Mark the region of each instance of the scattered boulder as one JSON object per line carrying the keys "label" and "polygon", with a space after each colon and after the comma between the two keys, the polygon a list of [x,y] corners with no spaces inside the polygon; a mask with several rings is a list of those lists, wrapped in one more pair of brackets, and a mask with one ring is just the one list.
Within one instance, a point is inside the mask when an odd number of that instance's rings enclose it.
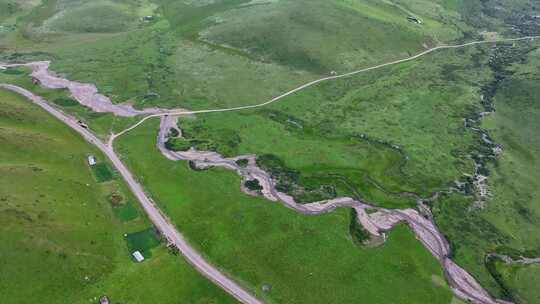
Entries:
{"label": "scattered boulder", "polygon": [[268,284],[263,284],[261,290],[262,288],[262,291],[266,293],[270,291],[271,290],[271,286]]}
{"label": "scattered boulder", "polygon": [[109,299],[106,295],[102,295],[104,296],[100,297],[99,302],[99,304],[108,304],[110,303]]}

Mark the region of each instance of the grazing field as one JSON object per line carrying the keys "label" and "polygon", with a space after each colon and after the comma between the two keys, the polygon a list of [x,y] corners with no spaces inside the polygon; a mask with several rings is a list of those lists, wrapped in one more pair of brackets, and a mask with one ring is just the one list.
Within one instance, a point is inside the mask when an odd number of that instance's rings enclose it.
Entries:
{"label": "grazing field", "polygon": [[[245,195],[240,190],[238,177],[233,172],[222,170],[192,171],[186,162],[172,162],[164,158],[155,147],[158,120],[151,120],[119,139],[114,146],[163,211],[168,215],[194,246],[214,263],[252,290],[264,300],[273,303],[341,303],[354,302],[361,298],[370,303],[450,303],[452,296],[442,277],[442,272],[437,262],[414,237],[406,226],[400,226],[390,233],[386,244],[378,248],[366,248],[357,246],[349,233],[351,211],[344,209],[325,215],[311,217],[298,214],[279,204]],[[383,292],[390,289],[393,293]]]}
{"label": "grazing field", "polygon": [[[377,204],[390,207],[402,207],[416,204],[415,199],[400,194],[413,192],[425,197],[438,190],[445,189],[474,171],[470,153],[478,143],[478,135],[464,126],[463,119],[481,111],[481,86],[490,79],[490,70],[485,66],[490,54],[485,48],[471,48],[457,51],[445,51],[433,54],[417,61],[356,76],[319,84],[287,97],[262,109],[236,112],[203,114],[180,119],[179,124],[190,143],[177,139],[178,149],[193,146],[204,150],[214,150],[229,156],[254,153],[258,155],[273,154],[284,163],[273,171],[293,171],[293,182],[306,192],[314,192],[322,187],[334,189],[334,195],[358,195]],[[313,201],[321,198],[320,194],[303,197],[300,192],[296,197]],[[275,166],[271,164],[263,165],[268,168]]]}
{"label": "grazing field", "polygon": [[119,206],[113,206],[113,211],[116,216],[121,220],[126,222],[137,218],[138,217],[138,213],[136,207],[135,207],[133,202],[129,201]]}
{"label": "grazing field", "polygon": [[150,225],[137,205],[133,206],[136,216],[127,221],[122,221],[114,216],[111,204],[107,200],[111,192],[133,201],[124,185],[115,181],[99,184],[94,180],[86,162],[87,153],[102,156],[72,131],[23,98],[10,92],[0,90],[0,215],[2,226],[0,233],[0,292],[3,303],[84,303],[95,302],[98,296],[108,295],[114,303],[149,303],[153,301],[161,303],[235,303],[227,295],[197,273],[179,257],[171,254],[163,246],[155,247],[159,241],[146,238],[143,244],[152,257],[141,264],[132,262],[123,233],[128,234],[147,229]]}
{"label": "grazing field", "polygon": [[108,164],[104,163],[99,163],[93,166],[92,165],[92,170],[97,181],[100,183],[109,181],[113,179],[113,174],[112,170]]}
{"label": "grazing field", "polygon": [[496,113],[486,121],[485,125],[488,129],[496,142],[502,143],[504,153],[492,169],[492,198],[488,205],[486,218],[492,222],[500,229],[512,236],[512,247],[524,251],[528,249],[537,249],[540,255],[540,235],[533,233],[540,228],[540,190],[537,183],[540,178],[540,139],[537,135],[537,131],[540,126],[540,101],[538,97],[540,93],[540,84],[538,83],[540,58],[540,48],[536,47],[527,55],[525,61],[512,65],[509,69],[512,75],[504,80],[495,98]]}
{"label": "grazing field", "polygon": [[[149,0],[139,1],[117,1],[101,0],[83,4],[74,0],[48,0],[40,4],[24,5],[17,1],[12,13],[5,13],[4,22],[16,29],[0,33],[0,59],[26,61],[40,59],[53,60],[52,69],[65,74],[71,79],[96,83],[100,90],[119,102],[130,100],[141,106],[178,106],[196,109],[248,104],[267,99],[311,79],[334,72],[343,72],[394,59],[406,57],[437,44],[480,37],[479,30],[469,25],[463,13],[471,11],[461,0],[450,6],[448,1],[309,0],[254,1],[240,0],[194,1]],[[479,28],[497,31],[501,26],[487,17],[479,21]],[[490,16],[481,2],[474,0],[477,15]],[[502,6],[508,10],[519,5],[506,3]],[[151,20],[143,21],[142,16],[151,15]],[[417,18],[421,23],[411,21],[409,17]]]}
{"label": "grazing field", "polygon": [[540,302],[540,291],[537,286],[537,283],[540,279],[540,265],[508,265],[501,262],[496,263],[497,272],[501,275],[501,277],[504,281],[505,286],[513,292],[515,298],[521,303],[525,303],[530,304]]}
{"label": "grazing field", "polygon": [[[319,84],[261,109],[183,117],[179,123],[185,137],[167,143],[171,149],[182,150],[194,147],[227,155],[258,154],[258,165],[272,173],[279,189],[305,202],[350,195],[390,208],[415,207],[418,197],[432,197],[436,191],[454,190],[425,203],[431,207],[438,225],[452,245],[453,259],[473,274],[492,295],[518,302],[537,303],[538,292],[530,282],[538,277],[538,267],[509,265],[485,260],[488,253],[540,256],[539,153],[539,44],[526,41],[511,44],[485,45],[432,53],[417,60]],[[540,6],[532,0],[0,0],[0,62],[52,61],[50,69],[70,79],[93,83],[115,102],[131,102],[137,107],[181,107],[196,110],[258,104],[308,81],[410,56],[435,46],[493,38],[540,35]],[[102,156],[65,128],[15,95],[0,90],[0,164],[1,176],[0,221],[7,228],[0,233],[0,275],[0,294],[13,303],[56,302],[85,303],[104,293],[122,303],[225,303],[233,301],[161,245],[139,207]],[[116,146],[147,190],[202,254],[270,303],[345,303],[363,300],[370,303],[455,303],[436,262],[404,226],[395,228],[382,248],[359,247],[364,234],[352,221],[350,209],[318,217],[303,217],[277,204],[241,194],[238,176],[225,170],[192,171],[184,162],[170,163],[155,150],[156,121],[149,121],[120,140]],[[16,84],[46,98],[52,104],[77,118],[102,139],[131,125],[137,118],[119,118],[109,113],[95,113],[77,104],[65,90],[46,90],[33,83],[26,68],[0,70],[0,82]],[[487,176],[487,195],[479,201],[481,187],[474,183],[479,174]],[[141,250],[149,259],[142,264],[133,263],[129,252]],[[84,157],[94,153],[101,163],[89,169]],[[481,112],[491,112],[493,103],[497,111],[480,121]],[[251,180],[245,186],[258,190],[259,184]],[[52,275],[42,270],[57,269]]]}
{"label": "grazing field", "polygon": [[116,3],[112,1],[102,0],[83,3],[79,3],[75,2],[73,6],[68,2],[66,7],[62,11],[57,13],[44,23],[44,27],[53,31],[80,32],[100,33],[117,32],[125,31],[134,28],[138,22],[138,18],[133,9],[129,4]]}
{"label": "grazing field", "polygon": [[540,215],[536,204],[538,172],[536,156],[539,150],[535,133],[539,116],[536,98],[538,87],[536,79],[539,54],[536,43],[519,43],[511,45],[500,45],[497,51],[482,47],[434,54],[418,61],[364,75],[322,84],[305,90],[263,109],[238,112],[205,114],[182,118],[179,123],[185,137],[180,148],[185,149],[193,146],[199,149],[214,150],[229,156],[254,153],[259,155],[259,165],[271,172],[278,181],[277,187],[303,201],[313,201],[335,196],[356,195],[387,207],[401,207],[414,204],[414,200],[396,195],[405,191],[413,191],[425,196],[434,191],[452,186],[455,180],[470,182],[468,176],[474,172],[473,163],[476,153],[486,153],[480,134],[464,125],[464,120],[482,112],[489,92],[494,92],[495,114],[484,118],[483,124],[495,142],[502,145],[504,151],[495,162],[488,162],[490,194],[481,209],[477,203],[476,190],[465,187],[463,193],[444,196],[434,204],[437,221],[451,242],[456,260],[473,274],[493,295],[515,300],[535,292],[526,287],[509,289],[485,264],[485,256],[492,252],[518,251],[527,256],[538,256],[540,247],[537,231]]}
{"label": "grazing field", "polygon": [[[213,15],[214,25],[203,31],[201,35],[203,39],[234,47],[254,55],[263,60],[270,60],[288,66],[323,74],[333,71],[341,72],[382,61],[418,52],[426,46],[432,46],[441,41],[451,41],[462,37],[461,29],[455,24],[451,24],[448,20],[456,20],[457,14],[446,12],[438,16],[429,16],[420,10],[416,11],[419,19],[424,20],[421,25],[407,19],[410,14],[388,1],[342,1],[307,0],[293,1],[265,1],[258,5],[244,5],[240,8]],[[283,29],[276,32],[275,25],[280,25]],[[249,31],[245,27],[245,23],[250,24]],[[427,4],[431,1],[420,1]]]}
{"label": "grazing field", "polygon": [[[538,276],[538,267],[528,267],[524,270],[508,271],[508,266],[503,266],[504,280],[497,283],[484,265],[486,255],[492,252],[509,253],[517,257],[521,255],[532,257],[540,256],[540,237],[537,232],[540,228],[539,190],[538,185],[540,166],[538,156],[540,152],[540,143],[536,131],[539,127],[540,103],[537,97],[540,92],[537,79],[539,74],[540,53],[537,45],[521,48],[506,59],[509,63],[498,75],[505,75],[496,87],[494,102],[496,113],[484,118],[483,125],[489,132],[493,141],[502,145],[503,152],[489,167],[489,195],[482,208],[475,207],[474,199],[470,197],[456,196],[445,198],[436,207],[437,221],[444,232],[452,242],[458,263],[473,272],[480,281],[493,292],[514,300],[524,298],[531,300],[537,289],[525,284],[515,285],[517,281],[523,282],[520,273],[527,273],[527,277]],[[500,262],[491,271],[499,272]]]}

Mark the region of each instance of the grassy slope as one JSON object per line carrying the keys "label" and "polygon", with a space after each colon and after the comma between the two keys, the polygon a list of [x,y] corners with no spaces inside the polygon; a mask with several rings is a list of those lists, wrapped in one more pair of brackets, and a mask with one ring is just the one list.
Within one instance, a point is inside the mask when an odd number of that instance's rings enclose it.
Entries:
{"label": "grassy slope", "polygon": [[116,218],[106,198],[112,189],[123,194],[128,193],[118,181],[98,184],[86,164],[85,155],[91,153],[102,156],[72,131],[20,96],[1,90],[0,95],[0,160],[0,220],[2,227],[0,234],[0,291],[3,303],[35,303],[44,300],[48,303],[88,303],[89,299],[106,294],[116,302],[147,303],[154,301],[161,303],[177,303],[181,301],[192,303],[225,303],[234,301],[193,270],[182,259],[170,254],[162,247],[154,249],[152,258],[141,264],[132,263],[122,234],[144,229],[150,225],[137,206],[138,218],[126,222]]}
{"label": "grassy slope", "polygon": [[[540,50],[536,49],[528,57],[526,62],[514,65],[512,69],[515,73],[512,77],[503,83],[495,102],[498,111],[486,124],[495,140],[503,145],[504,151],[493,171],[491,183],[492,191],[492,196],[483,217],[505,234],[510,237],[506,245],[530,256],[540,256],[540,236],[538,232],[540,228],[540,190],[537,185],[540,178],[540,142],[537,131],[540,126],[540,101],[538,97],[540,93],[540,87],[538,83],[540,72]],[[528,282],[540,277],[540,269],[534,265],[526,267],[517,267],[516,271],[506,277],[513,294],[518,298],[522,298],[525,303],[536,303],[540,300],[537,289],[531,286]]]}
{"label": "grassy slope", "polygon": [[[87,32],[98,33],[106,33],[126,31],[132,28],[137,24],[138,19],[132,5],[115,2],[103,1],[82,2],[68,3],[67,7],[64,7],[62,13],[53,17],[45,22],[44,27],[53,31],[72,32],[78,32],[83,33]],[[95,17],[100,16],[99,22]]]}
{"label": "grassy slope", "polygon": [[[502,289],[493,279],[484,266],[486,254],[497,251],[505,253],[510,252],[532,256],[540,255],[540,239],[538,233],[540,218],[538,195],[539,164],[538,155],[540,148],[536,131],[539,126],[540,109],[537,96],[540,91],[538,81],[540,57],[538,49],[528,55],[524,61],[509,68],[515,73],[502,82],[495,98],[496,113],[484,119],[483,123],[496,143],[503,144],[503,153],[491,167],[489,184],[491,195],[486,202],[486,207],[481,210],[470,210],[471,198],[456,196],[444,199],[437,205],[438,223],[453,243],[457,261],[469,270],[493,293],[501,295]],[[536,290],[525,283],[519,286],[517,282],[523,283],[520,273],[527,273],[527,277],[531,278],[538,275],[538,268],[533,267],[508,272],[509,266],[501,268],[508,295],[518,299],[535,299]]]}
{"label": "grassy slope", "polygon": [[540,75],[540,49],[536,49],[529,56],[526,62],[514,65],[515,74],[503,83],[496,97],[495,104],[498,112],[485,123],[495,140],[503,145],[504,152],[493,170],[492,180],[493,196],[487,210],[486,218],[493,223],[501,230],[505,231],[513,238],[512,243],[513,247],[520,250],[531,249],[540,249],[540,235],[536,234],[540,226],[540,204],[538,182],[540,178],[540,141],[537,135],[537,131],[540,126],[540,101],[538,97],[540,90],[538,79]]}
{"label": "grassy slope", "polygon": [[[187,134],[195,139],[210,140],[209,145],[228,156],[236,156],[244,154],[273,154],[283,160],[286,166],[300,173],[300,183],[308,189],[317,189],[322,185],[331,185],[336,188],[337,195],[359,195],[376,203],[397,207],[414,204],[414,200],[402,199],[392,195],[387,195],[375,186],[373,182],[381,183],[387,190],[399,192],[404,189],[414,191],[404,181],[399,169],[404,157],[394,150],[381,144],[370,142],[344,134],[335,134],[329,137],[322,137],[320,131],[299,120],[295,122],[303,127],[300,128],[286,121],[291,118],[282,112],[268,110],[248,111],[240,113],[224,113],[205,115],[180,120],[180,125]],[[309,197],[301,196],[300,201],[320,200],[325,197],[315,196]],[[392,187],[402,182],[401,187]],[[277,120],[275,116],[284,116]]]}
{"label": "grassy slope", "polygon": [[[315,0],[305,1],[291,1],[286,0],[264,5],[257,5],[231,10],[216,16],[217,25],[206,30],[203,37],[207,39],[236,47],[267,59],[298,68],[324,73],[349,70],[362,66],[417,52],[425,45],[433,45],[440,41],[454,40],[461,37],[461,30],[447,21],[458,17],[447,11],[440,11],[439,20],[430,19],[421,8],[416,11],[416,15],[425,22],[421,26],[407,20],[408,14],[394,5],[380,1],[358,1],[350,0],[328,1]],[[245,30],[245,23],[250,24],[250,31]],[[443,15],[449,20],[441,20]],[[276,25],[280,25],[280,30],[276,30]],[[446,21],[445,27],[440,23]],[[422,1],[427,4],[432,1]]]}
{"label": "grassy slope", "polygon": [[[114,2],[105,0],[79,6],[75,0],[51,0],[30,10],[20,10],[16,31],[0,34],[0,43],[4,56],[12,60],[53,59],[53,69],[68,74],[70,78],[97,83],[101,91],[111,95],[116,101],[135,100],[139,105],[186,106],[198,108],[245,104],[263,100],[303,82],[334,70],[341,71],[407,55],[422,49],[424,43],[433,44],[437,41],[447,41],[459,38],[465,25],[460,22],[457,14],[429,1],[427,6],[418,5],[405,10],[394,5],[372,1],[281,1],[267,5],[241,5],[248,1],[227,0],[199,6],[178,1],[128,1]],[[425,21],[421,26],[405,20],[410,9]],[[145,23],[138,20],[142,13],[156,15],[156,21]],[[258,41],[261,36],[268,37],[268,41]],[[150,93],[157,93],[160,97],[148,97]],[[107,11],[106,18],[99,12]],[[249,29],[241,23],[250,24]],[[216,25],[219,20],[228,20]],[[159,4],[159,9],[152,11]]]}
{"label": "grassy slope", "polygon": [[540,291],[537,287],[537,283],[540,279],[540,265],[529,265],[525,266],[521,265],[509,265],[502,263],[497,263],[496,266],[498,271],[502,276],[507,286],[512,289],[516,297],[520,303],[524,303],[531,304],[540,302]]}
{"label": "grassy slope", "polygon": [[[359,248],[352,241],[348,231],[350,211],[343,209],[324,216],[311,217],[300,215],[280,205],[258,198],[248,197],[239,190],[239,178],[232,172],[221,170],[195,172],[190,170],[185,162],[172,163],[159,154],[155,146],[157,120],[146,123],[116,142],[116,148],[152,196],[188,238],[190,242],[212,261],[269,301],[283,303],[341,303],[354,302],[361,298],[370,303],[444,303],[450,301],[451,295],[446,285],[440,285],[442,273],[437,263],[403,225],[391,233],[388,243],[380,248],[373,249]],[[264,283],[272,286],[269,293],[260,291]],[[384,292],[391,289],[392,293]]]}
{"label": "grassy slope", "polygon": [[[338,175],[345,178],[365,198],[386,206],[404,206],[412,202],[393,195],[385,195],[372,181],[388,191],[395,193],[406,191],[419,193],[426,196],[473,171],[472,164],[467,155],[476,140],[474,133],[463,127],[463,118],[474,112],[479,112],[479,87],[488,79],[489,73],[483,64],[487,58],[482,51],[473,48],[456,52],[446,51],[434,54],[415,62],[317,85],[286,98],[262,110],[228,113],[206,114],[184,119],[179,123],[190,137],[209,140],[214,143],[214,148],[228,155],[255,153],[259,155],[270,153],[281,157],[289,167],[298,170],[307,177],[321,179],[320,184],[328,183],[326,175]],[[401,152],[381,144],[375,144],[375,140],[398,146]],[[358,138],[363,133],[370,141]]]}
{"label": "grassy slope", "polygon": [[[462,30],[469,40],[476,36],[478,30],[500,30],[507,34],[530,34],[528,29],[516,32],[502,22],[513,21],[515,25],[524,23],[500,6],[527,13],[533,12],[531,0],[465,1],[461,0],[443,1],[336,1],[284,1],[280,4],[253,6],[236,10],[230,9],[244,1],[217,1],[215,5],[198,7],[162,0],[162,16],[157,23],[128,27],[132,32],[106,33],[76,33],[85,25],[76,23],[68,33],[60,33],[50,22],[55,13],[55,3],[69,1],[45,1],[41,7],[26,13],[37,5],[36,1],[15,1],[28,6],[10,14],[0,15],[1,21],[11,25],[19,15],[18,31],[0,32],[0,46],[11,59],[28,60],[39,58],[54,58],[55,69],[68,73],[73,78],[99,83],[99,88],[119,101],[132,98],[139,104],[186,105],[194,108],[223,105],[244,104],[248,101],[264,99],[318,73],[327,74],[330,69],[343,69],[385,58],[403,55],[407,51],[417,50],[422,42],[432,43],[437,39],[443,40],[459,37]],[[401,72],[416,81],[412,94],[398,94],[410,85],[397,79],[382,78],[374,91],[359,92],[354,90],[357,83],[324,86],[322,92],[314,91],[298,98],[297,109],[290,109],[295,118],[328,122],[319,118],[337,110],[333,103],[322,109],[317,107],[306,113],[305,104],[314,100],[331,100],[340,106],[339,127],[349,131],[368,131],[379,138],[404,145],[417,160],[408,164],[411,176],[432,186],[449,181],[468,165],[458,163],[461,157],[449,154],[449,146],[465,147],[470,140],[456,126],[463,105],[477,100],[475,93],[463,87],[459,90],[439,86],[422,88],[417,83],[432,83],[438,73],[449,72],[452,78],[452,62],[449,67],[414,73]],[[481,228],[486,234],[473,235],[458,254],[493,292],[496,288],[485,274],[478,247],[492,248],[493,244],[508,242],[519,248],[527,248],[536,241],[519,232],[521,228],[531,229],[529,224],[497,215],[523,213],[525,217],[536,214],[528,197],[524,197],[501,178],[494,190],[502,207],[481,217],[462,215],[469,205],[460,197],[449,200],[453,211],[462,208],[462,212],[448,213],[448,221]],[[140,6],[129,1],[122,1],[133,15],[152,14],[152,6],[146,1]],[[412,14],[424,20],[427,26],[420,30],[403,21],[404,14]],[[358,120],[342,119],[359,113],[351,105],[358,101],[372,113]],[[255,116],[269,131],[283,132],[282,127]],[[242,146],[263,149],[248,133]],[[81,19],[84,23],[99,19],[96,10],[89,10],[89,18]],[[306,143],[305,139],[293,138],[291,148],[295,149]],[[456,110],[450,102],[463,93],[464,98]],[[241,31],[240,21],[250,20],[249,31]],[[410,100],[425,102],[434,107],[422,107],[420,102],[409,108]],[[511,241],[498,235],[497,228],[508,232]],[[429,138],[419,131],[427,127],[430,133],[440,135]],[[276,34],[269,30],[269,24],[283,26]],[[330,120],[323,130],[330,132],[337,123]],[[516,177],[506,165],[506,170],[495,174]],[[159,92],[160,98],[145,98],[148,92]],[[359,44],[357,39],[365,33],[371,34],[362,41],[370,44]],[[511,154],[505,158],[507,162],[521,158]],[[443,113],[449,110],[459,115],[446,117]],[[231,118],[226,125],[235,126],[237,118]],[[507,145],[514,146],[513,138],[507,136]],[[525,181],[516,187],[532,188]],[[262,34],[273,41],[269,42],[259,39]],[[342,143],[332,151],[345,150]],[[327,151],[318,147],[315,156]],[[370,37],[389,38],[373,42]],[[439,111],[437,118],[431,117],[434,109]],[[417,111],[429,114],[425,116],[413,115]],[[200,31],[207,41],[198,40]],[[392,102],[378,104],[379,98]],[[316,5],[308,10],[302,5]],[[528,177],[534,180],[534,173],[527,173]],[[388,185],[392,184],[389,178],[383,177]],[[380,94],[388,90],[392,92],[386,96]],[[385,41],[392,41],[380,50]],[[476,28],[463,25],[462,20]],[[277,109],[288,113],[289,108]],[[280,153],[286,155],[286,146]],[[234,48],[216,43],[230,44]],[[343,90],[351,94],[340,95]],[[431,94],[434,89],[441,94]]]}

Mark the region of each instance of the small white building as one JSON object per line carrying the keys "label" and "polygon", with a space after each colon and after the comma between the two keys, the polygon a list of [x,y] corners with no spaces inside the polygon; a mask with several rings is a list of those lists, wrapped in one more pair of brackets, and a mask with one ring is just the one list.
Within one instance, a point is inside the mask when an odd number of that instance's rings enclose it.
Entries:
{"label": "small white building", "polygon": [[141,262],[144,261],[144,256],[140,253],[142,252],[136,251],[132,253],[133,256],[137,262]]}
{"label": "small white building", "polygon": [[91,167],[92,166],[96,165],[96,160],[94,156],[92,155],[90,155],[87,157],[88,163]]}

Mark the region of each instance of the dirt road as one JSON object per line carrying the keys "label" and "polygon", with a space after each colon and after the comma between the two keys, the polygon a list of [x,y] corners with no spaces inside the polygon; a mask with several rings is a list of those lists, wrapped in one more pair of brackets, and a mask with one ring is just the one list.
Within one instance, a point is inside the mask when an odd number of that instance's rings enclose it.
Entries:
{"label": "dirt road", "polygon": [[243,303],[256,304],[262,303],[252,295],[209,263],[188,244],[183,236],[167,218],[163,215],[155,204],[145,193],[143,189],[135,179],[116,154],[111,146],[106,145],[87,129],[80,126],[75,118],[69,116],[48,104],[45,100],[22,88],[12,85],[0,84],[0,88],[4,88],[22,95],[36,104],[67,125],[81,135],[84,139],[98,148],[106,155],[123,178],[146,212],[151,221],[167,240],[176,246],[187,261],[197,269],[202,274],[230,294]]}

